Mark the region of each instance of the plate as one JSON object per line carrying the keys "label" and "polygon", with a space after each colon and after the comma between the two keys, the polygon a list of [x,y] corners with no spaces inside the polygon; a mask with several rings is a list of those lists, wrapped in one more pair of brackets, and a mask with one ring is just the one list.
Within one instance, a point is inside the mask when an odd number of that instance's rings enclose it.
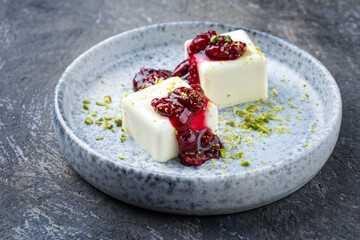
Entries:
{"label": "plate", "polygon": [[[315,58],[301,49],[281,39],[260,31],[225,24],[202,22],[176,22],[144,27],[119,34],[96,45],[77,58],[65,71],[56,87],[53,108],[53,119],[55,131],[59,144],[66,158],[75,170],[87,181],[102,191],[122,201],[145,208],[164,212],[195,215],[210,215],[232,213],[251,209],[271,203],[292,193],[308,182],[324,165],[334,148],[339,132],[342,112],[341,97],[335,81],[327,69]],[[268,62],[269,89],[270,97],[265,103],[258,102],[250,103],[260,107],[258,113],[269,110],[269,105],[280,110],[277,114],[283,121],[269,121],[268,126],[272,131],[269,136],[235,126],[231,122],[241,121],[241,117],[233,112],[249,108],[249,103],[220,110],[219,128],[222,141],[232,150],[227,151],[227,158],[210,161],[200,167],[186,167],[180,164],[178,158],[165,163],[157,163],[129,137],[123,143],[120,139],[121,128],[114,127],[115,133],[95,124],[87,125],[84,121],[86,117],[96,119],[106,116],[121,117],[121,99],[124,95],[132,92],[131,85],[133,76],[142,67],[160,68],[172,70],[184,58],[183,47],[184,41],[211,29],[221,33],[243,28],[253,41],[266,55]],[[96,105],[96,101],[102,101],[107,94],[112,97],[111,109]],[[96,117],[83,111],[83,100],[92,99],[88,109],[99,112]],[[239,152],[244,153],[244,159],[231,158]],[[241,166],[242,161],[248,161],[250,166]],[[236,142],[233,136],[242,137]]]}

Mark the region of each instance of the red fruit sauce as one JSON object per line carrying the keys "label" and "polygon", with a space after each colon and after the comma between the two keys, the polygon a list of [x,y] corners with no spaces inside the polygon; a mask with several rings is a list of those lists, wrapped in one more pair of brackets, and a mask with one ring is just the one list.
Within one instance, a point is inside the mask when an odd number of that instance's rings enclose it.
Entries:
{"label": "red fruit sauce", "polygon": [[158,82],[157,81],[166,79],[170,77],[171,77],[171,71],[158,69],[160,70],[141,68],[139,73],[136,74],[133,80],[133,89],[135,92],[150,86],[154,85]]}
{"label": "red fruit sauce", "polygon": [[186,166],[194,165],[195,166],[199,166],[208,160],[220,158],[220,149],[224,148],[219,138],[213,134],[211,130],[206,123],[206,114],[207,106],[211,101],[207,99],[203,92],[192,88],[180,87],[167,94],[168,96],[160,99],[156,98],[152,100],[151,104],[156,112],[162,116],[168,117],[170,121],[176,130],[176,137],[179,144],[180,151],[179,156],[182,164]]}
{"label": "red fruit sauce", "polygon": [[246,43],[238,41],[232,41],[229,35],[223,36],[217,35],[215,31],[209,31],[206,33],[201,34],[194,38],[187,48],[188,53],[189,57],[178,65],[173,72],[171,76],[178,76],[182,78],[187,81],[191,85],[196,84],[200,84],[198,73],[198,64],[204,61],[219,61],[234,60],[240,57],[245,53],[246,49]]}

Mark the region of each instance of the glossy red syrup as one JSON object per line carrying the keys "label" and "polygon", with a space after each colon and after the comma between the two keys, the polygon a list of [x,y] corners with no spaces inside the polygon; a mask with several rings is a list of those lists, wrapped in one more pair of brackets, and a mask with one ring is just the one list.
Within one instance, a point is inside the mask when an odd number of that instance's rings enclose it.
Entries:
{"label": "glossy red syrup", "polygon": [[141,68],[139,73],[136,74],[133,80],[133,89],[135,92],[143,89],[150,86],[155,85],[157,81],[167,79],[172,76],[171,75],[171,71],[159,69],[158,70],[154,69],[149,69]]}
{"label": "glossy red syrup", "polygon": [[194,38],[187,48],[188,53],[189,57],[178,65],[173,72],[171,76],[178,76],[182,78],[187,81],[191,85],[196,84],[200,84],[198,73],[198,65],[203,61],[219,61],[234,60],[240,57],[245,53],[246,49],[246,43],[238,41],[234,41],[228,36],[223,36],[217,35],[216,31],[208,31],[208,32],[201,34]]}
{"label": "glossy red syrup", "polygon": [[213,134],[211,130],[206,123],[206,110],[208,105],[211,101],[207,99],[203,92],[199,88],[191,89],[193,88],[180,87],[169,93],[168,96],[160,99],[156,98],[152,100],[151,104],[156,112],[165,117],[168,117],[170,121],[176,130],[176,137],[179,144],[180,151],[179,156],[182,164],[186,166],[194,165],[195,166],[199,166],[208,160],[220,158],[220,149],[224,148],[219,138]]}

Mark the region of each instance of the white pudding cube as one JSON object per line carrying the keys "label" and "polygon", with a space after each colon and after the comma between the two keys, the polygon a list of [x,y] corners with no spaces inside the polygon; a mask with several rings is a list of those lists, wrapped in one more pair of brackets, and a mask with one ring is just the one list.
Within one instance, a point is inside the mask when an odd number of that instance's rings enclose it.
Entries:
{"label": "white pudding cube", "polygon": [[[243,29],[223,34],[220,35],[229,35],[233,41],[240,41],[247,44],[247,50],[239,59],[233,60],[220,61],[207,60],[200,54],[195,54],[194,56],[198,63],[198,71],[201,85],[207,97],[213,101],[220,108],[234,105],[246,102],[262,99],[266,99],[268,96],[267,61],[264,54],[257,48]],[[187,47],[192,40],[185,41],[185,57],[188,58]]]}
{"label": "white pudding cube", "polygon": [[[155,85],[128,95],[122,99],[122,115],[123,127],[128,134],[135,139],[136,142],[158,162],[165,162],[178,156],[179,152],[179,145],[176,139],[175,133],[175,129],[167,117],[163,117],[154,111],[151,102],[154,98],[161,98],[166,97],[168,93],[179,87],[191,87],[179,77],[174,77],[163,81]],[[209,101],[206,109],[206,124],[211,129],[214,134],[218,133],[218,113],[216,105]]]}

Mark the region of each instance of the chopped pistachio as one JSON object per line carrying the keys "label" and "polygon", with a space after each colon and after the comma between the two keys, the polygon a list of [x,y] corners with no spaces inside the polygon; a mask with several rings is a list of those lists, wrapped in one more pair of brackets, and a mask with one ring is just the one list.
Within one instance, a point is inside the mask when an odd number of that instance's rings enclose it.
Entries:
{"label": "chopped pistachio", "polygon": [[124,142],[126,139],[126,137],[120,137],[121,142]]}
{"label": "chopped pistachio", "polygon": [[296,109],[298,109],[298,107],[293,105],[291,105],[291,108]]}
{"label": "chopped pistachio", "polygon": [[96,105],[101,106],[105,106],[107,110],[110,106],[106,103],[96,102]]}
{"label": "chopped pistachio", "polygon": [[104,117],[106,121],[107,120],[112,120],[114,118],[112,117]]}
{"label": "chopped pistachio", "polygon": [[93,123],[93,120],[91,118],[87,117],[86,116],[85,123],[87,123],[89,125]]}
{"label": "chopped pistachio", "polygon": [[243,161],[242,163],[241,161],[241,166],[244,166],[245,167],[250,165],[248,161]]}
{"label": "chopped pistachio", "polygon": [[255,125],[257,128],[262,130],[263,132],[268,133],[269,133],[269,131],[267,127],[265,127],[262,125],[258,123],[255,123]]}
{"label": "chopped pistachio", "polygon": [[226,150],[224,149],[220,149],[220,154],[221,158],[224,158],[225,156]]}
{"label": "chopped pistachio", "polygon": [[105,131],[108,127],[108,123],[105,119],[104,125],[104,129]]}
{"label": "chopped pistachio", "polygon": [[218,35],[214,35],[212,38],[211,36],[210,43],[214,44],[219,40],[219,36]]}
{"label": "chopped pistachio", "polygon": [[112,123],[111,125],[109,125],[108,124],[107,129],[112,129],[113,127]]}
{"label": "chopped pistachio", "polygon": [[232,121],[233,122],[226,122],[226,124],[233,127],[237,127],[238,124]]}
{"label": "chopped pistachio", "polygon": [[278,97],[278,92],[274,89],[272,91],[276,97],[277,95]]}
{"label": "chopped pistachio", "polygon": [[247,111],[252,112],[257,110],[257,107],[253,105],[249,105],[249,108],[248,106]]}
{"label": "chopped pistachio", "polygon": [[235,112],[238,116],[245,117],[245,113],[242,111],[239,110]]}
{"label": "chopped pistachio", "polygon": [[122,119],[117,119],[116,121],[115,119],[115,124],[117,127],[121,127],[122,125]]}
{"label": "chopped pistachio", "polygon": [[84,99],[83,104],[89,104],[92,103],[88,100],[85,100]]}
{"label": "chopped pistachio", "polygon": [[124,160],[126,158],[122,157],[119,156],[120,161],[121,160]]}
{"label": "chopped pistachio", "polygon": [[87,104],[84,104],[83,107],[85,110],[88,110],[89,108]]}
{"label": "chopped pistachio", "polygon": [[228,35],[226,35],[224,36],[225,42],[230,43],[232,42],[231,37]]}
{"label": "chopped pistachio", "polygon": [[96,140],[103,140],[103,137],[96,137]]}
{"label": "chopped pistachio", "polygon": [[103,122],[101,121],[95,120],[95,124],[99,125],[99,126],[103,124]]}
{"label": "chopped pistachio", "polygon": [[109,96],[105,96],[104,98],[104,102],[107,103],[111,103],[112,101],[111,97]]}

